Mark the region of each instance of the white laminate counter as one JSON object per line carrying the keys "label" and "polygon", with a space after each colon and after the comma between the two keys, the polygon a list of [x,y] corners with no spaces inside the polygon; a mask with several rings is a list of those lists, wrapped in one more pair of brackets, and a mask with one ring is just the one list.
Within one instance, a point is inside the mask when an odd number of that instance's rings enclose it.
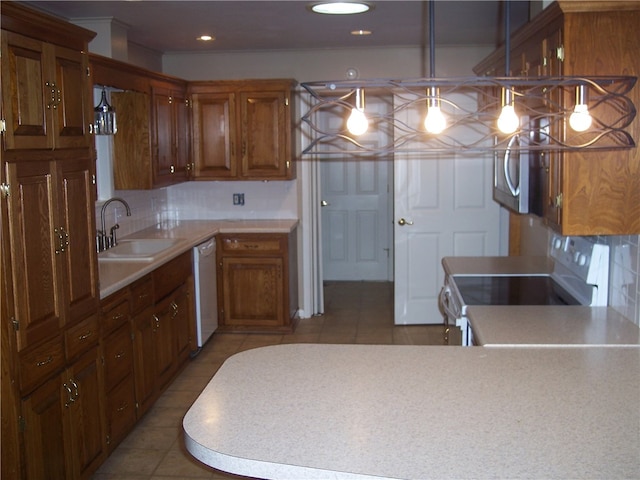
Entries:
{"label": "white laminate counter", "polygon": [[479,345],[489,347],[520,346],[555,347],[559,346],[576,347],[594,345],[613,347],[618,346],[640,346],[640,328],[612,308],[608,307],[564,306],[468,306],[467,317],[474,333],[474,341]]}
{"label": "white laminate counter", "polygon": [[239,353],[226,361],[184,417],[183,423],[187,450],[205,464],[231,473],[268,479],[388,479],[533,478],[559,479],[576,478],[640,478],[640,348],[615,348],[497,349],[450,347],[294,344],[260,348]]}
{"label": "white laminate counter", "polygon": [[295,219],[280,219],[270,220],[188,220],[167,222],[150,227],[123,238],[170,238],[181,239],[174,246],[164,251],[161,257],[152,262],[129,261],[125,260],[119,261],[99,262],[100,298],[104,298],[149,273],[161,265],[217,234],[224,233],[288,233],[294,230],[299,222]]}

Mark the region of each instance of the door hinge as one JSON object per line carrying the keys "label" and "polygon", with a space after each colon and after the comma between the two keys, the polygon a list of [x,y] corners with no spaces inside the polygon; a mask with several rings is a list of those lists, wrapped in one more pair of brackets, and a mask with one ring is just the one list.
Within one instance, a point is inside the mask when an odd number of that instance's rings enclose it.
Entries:
{"label": "door hinge", "polygon": [[289,99],[287,96],[285,99],[285,106],[289,106]]}
{"label": "door hinge", "polygon": [[96,185],[96,175],[94,174],[91,175],[91,180],[93,185]]}
{"label": "door hinge", "polygon": [[110,435],[106,435],[106,444],[109,445],[110,445],[111,442]]}
{"label": "door hinge", "polygon": [[0,195],[2,198],[6,198],[10,196],[10,188],[9,184],[3,183],[1,184],[0,185]]}
{"label": "door hinge", "polygon": [[14,318],[16,317],[12,317],[11,320],[11,322],[13,326],[15,331],[19,331],[19,321]]}
{"label": "door hinge", "polygon": [[564,48],[561,44],[556,50],[556,58],[561,61],[564,61]]}
{"label": "door hinge", "polygon": [[88,66],[86,69],[86,73],[87,77],[90,77],[91,76],[90,69]]}
{"label": "door hinge", "polygon": [[0,122],[0,133],[4,133],[6,130],[6,121],[3,119],[1,119]]}
{"label": "door hinge", "polygon": [[290,163],[291,163],[288,159],[286,162],[286,169],[289,169],[290,167]]}

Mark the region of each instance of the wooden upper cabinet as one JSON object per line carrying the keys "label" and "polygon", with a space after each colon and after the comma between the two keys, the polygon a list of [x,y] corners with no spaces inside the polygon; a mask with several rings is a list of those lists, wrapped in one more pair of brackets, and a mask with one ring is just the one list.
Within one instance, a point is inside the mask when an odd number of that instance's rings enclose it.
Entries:
{"label": "wooden upper cabinet", "polygon": [[185,90],[180,90],[176,87],[164,86],[152,86],[152,135],[153,181],[154,187],[164,186],[188,180],[190,167],[189,148],[189,124],[188,120],[190,116]]}
{"label": "wooden upper cabinet", "polygon": [[294,84],[293,80],[248,80],[244,81],[195,82],[190,85],[193,101],[193,147],[196,179],[275,180],[286,180],[296,178],[295,165],[293,161],[291,96]]}
{"label": "wooden upper cabinet", "polygon": [[2,89],[6,126],[4,150],[89,148],[92,140],[89,130],[91,106],[89,96],[89,83],[87,57],[83,52],[52,44],[11,32],[2,31],[2,51],[8,60],[2,62],[3,87]]}
{"label": "wooden upper cabinet", "polygon": [[[513,68],[515,76],[521,70],[531,76],[543,75],[558,76],[592,76],[621,75],[640,76],[640,63],[637,56],[637,50],[640,43],[640,2],[573,2],[563,1],[552,4],[514,34],[511,41],[513,57],[521,60],[520,66]],[[549,152],[546,156],[546,178],[542,179],[542,195],[545,200],[543,216],[549,226],[563,235],[617,235],[640,234],[640,148],[626,150]],[[493,53],[473,69],[481,75],[498,69],[497,65],[504,65],[504,47]],[[627,130],[636,141],[640,136],[640,115],[636,117]],[[558,96],[553,101],[564,103],[570,110],[575,100],[574,95]],[[628,95],[636,106],[640,105],[640,90],[636,87]],[[561,137],[564,132],[554,132]]]}

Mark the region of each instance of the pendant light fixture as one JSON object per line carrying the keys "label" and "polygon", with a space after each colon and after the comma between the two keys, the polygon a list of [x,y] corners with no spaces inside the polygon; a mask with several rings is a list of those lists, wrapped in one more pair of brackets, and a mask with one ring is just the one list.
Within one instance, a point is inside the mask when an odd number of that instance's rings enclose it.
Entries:
{"label": "pendant light fixture", "polygon": [[[440,89],[434,86],[427,89],[427,114],[425,118],[424,125],[427,132],[436,135],[445,130],[447,126],[447,121],[441,110]],[[435,76],[435,12],[434,1],[429,1],[429,45],[430,77],[432,80]]]}
{"label": "pendant light fixture", "polygon": [[[515,111],[514,100],[514,93],[509,86],[502,88],[502,109],[497,124],[500,131],[505,134],[512,134],[518,129],[519,123],[519,119]],[[505,14],[505,76],[510,77],[510,1],[504,2]]]}
{"label": "pendant light fixture", "polygon": [[587,85],[580,85],[576,87],[576,100],[574,110],[569,119],[569,124],[574,131],[581,132],[588,130],[590,127],[592,122],[592,118],[589,112],[587,104]]}
{"label": "pendant light fixture", "polygon": [[364,134],[368,129],[369,122],[364,112],[364,90],[359,88],[355,89],[355,104],[347,121],[347,130],[353,135],[358,136]]}
{"label": "pendant light fixture", "polygon": [[[505,76],[486,76],[435,78],[434,0],[429,0],[430,76],[413,79],[359,79],[356,74],[346,80],[305,82],[300,85],[310,94],[309,110],[301,118],[309,126],[310,139],[302,154],[339,155],[349,154],[386,155],[397,153],[416,153],[423,156],[473,152],[502,151],[507,148],[513,151],[532,151],[621,150],[635,147],[635,140],[627,130],[636,116],[636,108],[629,96],[637,81],[636,77],[627,75],[605,76],[510,76],[510,1],[501,2],[505,11]],[[385,112],[372,111],[365,115],[364,92],[367,88],[393,99],[393,108]],[[357,137],[367,131],[370,122],[378,130],[389,134],[387,143],[363,142]],[[516,133],[527,138],[538,138],[542,141],[510,142]],[[413,121],[425,105],[428,109],[423,120]],[[555,100],[575,97],[575,105]],[[323,115],[336,121],[318,121]],[[345,133],[344,117],[349,114],[347,129]],[[446,117],[440,106],[446,106]]]}
{"label": "pendant light fixture", "polygon": [[106,90],[103,86],[100,103],[94,108],[94,134],[99,135],[113,135],[117,132],[116,115],[115,109],[108,103],[106,92]]}

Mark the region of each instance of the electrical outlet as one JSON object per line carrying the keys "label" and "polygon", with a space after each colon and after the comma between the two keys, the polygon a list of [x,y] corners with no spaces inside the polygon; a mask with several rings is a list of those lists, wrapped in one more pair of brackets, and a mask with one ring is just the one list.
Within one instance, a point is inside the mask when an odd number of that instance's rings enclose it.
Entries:
{"label": "electrical outlet", "polygon": [[234,193],[233,196],[233,205],[244,205],[245,201],[244,197],[244,193]]}

